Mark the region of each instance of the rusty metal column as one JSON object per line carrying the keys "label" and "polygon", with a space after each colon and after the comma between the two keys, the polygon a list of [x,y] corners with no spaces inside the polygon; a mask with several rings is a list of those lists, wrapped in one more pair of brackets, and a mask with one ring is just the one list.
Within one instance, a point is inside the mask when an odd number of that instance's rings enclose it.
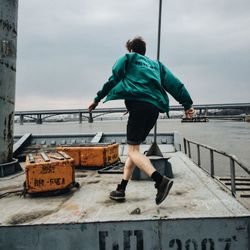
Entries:
{"label": "rusty metal column", "polygon": [[0,164],[8,163],[13,161],[12,157],[13,147],[13,124],[14,114],[15,94],[16,72],[16,59],[17,37],[17,24],[18,4],[18,0],[0,0]]}

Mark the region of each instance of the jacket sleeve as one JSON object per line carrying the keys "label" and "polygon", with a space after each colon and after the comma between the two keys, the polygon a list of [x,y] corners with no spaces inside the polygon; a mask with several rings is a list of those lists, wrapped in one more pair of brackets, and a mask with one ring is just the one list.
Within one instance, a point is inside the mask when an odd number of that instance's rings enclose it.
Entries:
{"label": "jacket sleeve", "polygon": [[161,71],[161,81],[163,88],[177,100],[183,106],[185,110],[187,110],[192,107],[193,102],[189,94],[189,93],[182,82],[171,73],[164,65],[160,63]]}
{"label": "jacket sleeve", "polygon": [[113,76],[111,76],[108,80],[103,86],[101,90],[98,91],[96,97],[94,99],[95,102],[98,102],[105,97],[116,84],[113,78]]}
{"label": "jacket sleeve", "polygon": [[127,63],[128,61],[127,55],[125,55],[123,56],[117,60],[112,69],[112,74],[110,78],[108,80],[103,86],[101,90],[97,92],[97,96],[94,98],[95,102],[98,102],[106,96],[107,96],[110,91],[125,77]]}

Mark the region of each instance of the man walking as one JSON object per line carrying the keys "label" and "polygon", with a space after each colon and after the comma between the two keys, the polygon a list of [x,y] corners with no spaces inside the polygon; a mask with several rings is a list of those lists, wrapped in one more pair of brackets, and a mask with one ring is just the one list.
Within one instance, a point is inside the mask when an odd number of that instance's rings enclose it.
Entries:
{"label": "man walking", "polygon": [[155,201],[158,206],[167,196],[174,182],[165,176],[163,176],[156,170],[147,157],[139,152],[140,144],[144,141],[156,122],[160,111],[169,113],[169,100],[166,91],[173,96],[177,101],[183,105],[187,117],[192,118],[195,112],[192,106],[192,100],[184,85],[159,61],[152,60],[145,56],[146,50],[146,43],[141,37],[137,37],[132,40],[127,41],[126,46],[129,52],[118,59],[112,69],[112,75],[97,94],[93,102],[89,107],[89,111],[95,109],[99,102],[106,96],[105,102],[111,100],[120,99],[124,99],[126,107],[129,113],[127,128],[128,157],[125,162],[123,177],[121,182],[114,191],[110,192],[110,198],[118,201],[125,200],[125,192],[127,184],[131,177],[136,166],[153,179],[157,192]]}

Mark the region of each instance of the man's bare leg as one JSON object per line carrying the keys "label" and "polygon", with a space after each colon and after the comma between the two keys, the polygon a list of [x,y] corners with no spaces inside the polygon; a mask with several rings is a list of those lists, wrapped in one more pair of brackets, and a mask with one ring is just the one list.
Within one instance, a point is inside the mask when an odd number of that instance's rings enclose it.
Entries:
{"label": "man's bare leg", "polygon": [[143,171],[150,177],[152,176],[152,175],[156,170],[151,163],[148,157],[144,155],[139,152],[139,145],[128,145],[128,156],[133,163]]}
{"label": "man's bare leg", "polygon": [[157,193],[156,198],[155,200],[157,205],[158,205],[165,199],[169,192],[173,184],[173,181],[157,172],[147,156],[144,155],[139,152],[139,145],[128,145],[128,157],[126,160],[124,170],[123,178],[121,182],[118,186],[116,190],[111,192],[110,194],[110,198],[119,201],[125,200],[125,190],[128,182],[134,170],[135,166],[139,167],[144,172],[155,181],[155,185],[157,189]]}
{"label": "man's bare leg", "polygon": [[135,168],[135,165],[129,157],[126,158],[128,159],[126,159],[124,168],[123,177],[124,180],[129,181]]}

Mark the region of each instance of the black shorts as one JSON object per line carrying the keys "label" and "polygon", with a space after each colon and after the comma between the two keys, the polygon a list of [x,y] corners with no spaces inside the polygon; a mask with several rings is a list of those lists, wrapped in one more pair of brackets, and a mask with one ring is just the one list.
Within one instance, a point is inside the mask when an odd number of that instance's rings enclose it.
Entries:
{"label": "black shorts", "polygon": [[127,126],[127,144],[134,145],[138,145],[142,143],[146,138],[150,131],[154,126],[157,120],[159,113],[159,111],[157,107],[150,103],[146,102],[130,100],[125,100],[125,104],[127,109],[129,113],[129,116]]}

